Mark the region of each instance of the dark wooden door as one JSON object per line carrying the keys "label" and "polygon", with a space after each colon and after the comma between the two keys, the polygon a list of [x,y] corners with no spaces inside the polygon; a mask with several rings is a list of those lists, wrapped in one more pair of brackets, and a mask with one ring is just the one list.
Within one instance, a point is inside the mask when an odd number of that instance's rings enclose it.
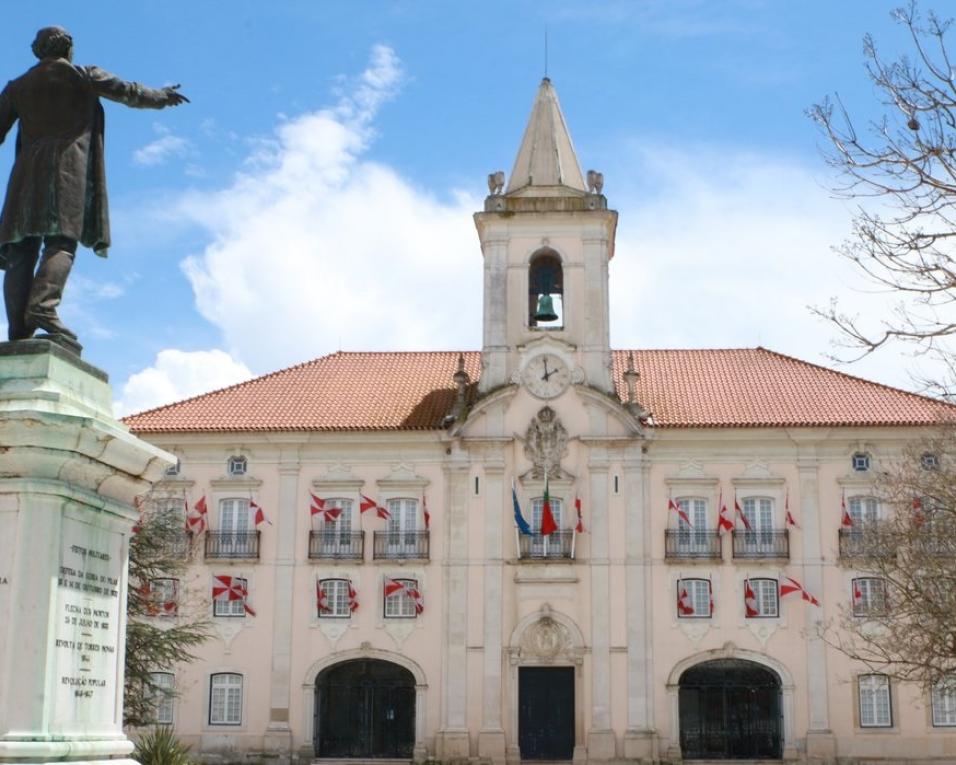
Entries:
{"label": "dark wooden door", "polygon": [[413,675],[403,668],[385,661],[373,660],[355,660],[336,665],[320,675],[316,684],[314,743],[316,756],[325,757],[411,758],[414,745],[415,711],[415,691]]}
{"label": "dark wooden door", "polygon": [[753,662],[727,659],[708,662],[689,669],[681,676],[679,694],[680,736],[683,759],[773,759],[782,757],[782,716],[780,680],[773,672]]}
{"label": "dark wooden door", "polygon": [[571,760],[574,746],[574,667],[519,667],[519,745],[522,759],[533,760]]}

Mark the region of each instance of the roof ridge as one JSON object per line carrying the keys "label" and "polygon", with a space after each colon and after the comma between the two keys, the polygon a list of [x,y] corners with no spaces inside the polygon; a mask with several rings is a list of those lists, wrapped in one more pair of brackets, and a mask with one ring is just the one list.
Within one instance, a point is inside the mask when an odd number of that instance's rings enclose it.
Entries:
{"label": "roof ridge", "polygon": [[254,376],[250,379],[181,399],[152,408],[131,413],[121,418],[121,420],[155,413],[171,407],[178,406],[238,388],[310,365],[320,361],[334,357],[343,353],[341,350],[332,353],[320,356],[270,372]]}
{"label": "roof ridge", "polygon": [[921,400],[927,400],[956,410],[956,404],[934,396],[918,393],[845,372],[813,362],[808,361],[760,346],[755,349],[771,355],[828,372],[851,380],[909,396]]}

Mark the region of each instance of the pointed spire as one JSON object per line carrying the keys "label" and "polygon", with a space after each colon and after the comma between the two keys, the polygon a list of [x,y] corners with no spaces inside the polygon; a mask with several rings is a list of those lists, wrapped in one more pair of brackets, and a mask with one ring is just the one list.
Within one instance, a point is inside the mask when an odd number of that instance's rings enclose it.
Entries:
{"label": "pointed spire", "polygon": [[508,179],[507,194],[532,186],[565,186],[586,193],[584,180],[558,100],[556,92],[549,78],[545,77],[541,82],[513,169]]}

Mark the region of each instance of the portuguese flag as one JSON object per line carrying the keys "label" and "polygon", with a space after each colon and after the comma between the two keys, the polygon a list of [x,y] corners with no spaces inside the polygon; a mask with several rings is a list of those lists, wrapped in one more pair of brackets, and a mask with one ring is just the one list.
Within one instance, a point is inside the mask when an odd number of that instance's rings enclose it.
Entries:
{"label": "portuguese flag", "polygon": [[541,536],[547,536],[558,530],[552,511],[549,493],[548,480],[547,472],[546,475],[540,530]]}

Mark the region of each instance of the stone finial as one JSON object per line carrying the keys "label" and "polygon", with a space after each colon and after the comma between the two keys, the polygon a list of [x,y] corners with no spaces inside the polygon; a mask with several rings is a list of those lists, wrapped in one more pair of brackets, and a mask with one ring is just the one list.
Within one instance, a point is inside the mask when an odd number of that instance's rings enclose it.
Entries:
{"label": "stone finial", "polygon": [[493,197],[501,194],[503,190],[505,181],[505,176],[504,171],[498,170],[488,175],[488,186],[489,192]]}
{"label": "stone finial", "polygon": [[625,404],[626,408],[636,417],[640,420],[642,420],[650,416],[650,412],[642,408],[636,400],[636,383],[640,376],[634,366],[633,352],[628,352],[627,362],[627,366],[623,376],[626,385],[627,393]]}
{"label": "stone finial", "polygon": [[455,402],[451,411],[444,419],[443,423],[446,427],[462,418],[467,408],[467,389],[471,382],[470,376],[465,369],[465,360],[463,354],[459,354],[457,362],[457,368],[452,377],[457,389]]}
{"label": "stone finial", "polygon": [[604,184],[603,174],[594,170],[587,170],[587,181],[588,191],[593,194],[601,194],[603,190],[603,182]]}

